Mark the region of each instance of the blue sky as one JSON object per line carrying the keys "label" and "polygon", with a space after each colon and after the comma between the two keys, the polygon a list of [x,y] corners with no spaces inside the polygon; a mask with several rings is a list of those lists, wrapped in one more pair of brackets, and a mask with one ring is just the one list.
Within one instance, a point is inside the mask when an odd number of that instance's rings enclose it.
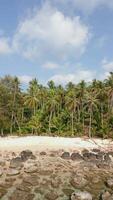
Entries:
{"label": "blue sky", "polygon": [[0,0],[0,77],[9,74],[18,76],[21,82],[24,84],[28,83],[32,78],[36,77],[41,83],[46,84],[50,79],[54,80],[56,84],[65,84],[70,81],[77,83],[83,79],[90,81],[95,78],[102,80],[107,77],[110,71],[113,71],[113,0],[108,1],[106,0],[42,0]]}

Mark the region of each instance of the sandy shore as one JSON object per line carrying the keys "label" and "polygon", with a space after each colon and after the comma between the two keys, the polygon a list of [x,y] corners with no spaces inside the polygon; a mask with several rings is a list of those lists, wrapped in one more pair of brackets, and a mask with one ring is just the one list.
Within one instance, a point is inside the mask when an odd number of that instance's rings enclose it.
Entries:
{"label": "sandy shore", "polygon": [[49,150],[49,151],[53,150],[57,151],[58,150],[62,150],[69,151],[87,149],[97,148],[104,149],[113,149],[113,141],[111,140],[94,139],[78,138],[69,138],[55,137],[37,136],[28,136],[26,137],[12,137],[0,138],[0,151],[19,151],[27,149],[29,149],[33,151],[44,151]]}

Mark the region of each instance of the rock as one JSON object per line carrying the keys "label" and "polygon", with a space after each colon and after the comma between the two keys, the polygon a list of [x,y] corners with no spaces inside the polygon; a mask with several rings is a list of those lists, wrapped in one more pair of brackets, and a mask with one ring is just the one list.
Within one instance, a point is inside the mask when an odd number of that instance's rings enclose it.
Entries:
{"label": "rock", "polygon": [[0,178],[3,174],[3,171],[4,170],[0,169]]}
{"label": "rock", "polygon": [[20,171],[16,169],[10,169],[7,171],[7,175],[10,176],[14,176],[20,174]]}
{"label": "rock", "polygon": [[96,165],[98,168],[107,169],[109,168],[109,164],[105,162],[101,161],[102,162],[98,162]]}
{"label": "rock", "polygon": [[96,160],[96,154],[92,153],[84,153],[83,156],[84,160],[87,161],[92,161]]}
{"label": "rock", "polygon": [[99,153],[100,151],[100,149],[92,149],[92,152]]}
{"label": "rock", "polygon": [[0,188],[0,200],[7,192],[8,191],[4,188]]}
{"label": "rock", "polygon": [[89,150],[87,149],[83,149],[82,152],[82,154],[87,153],[89,153]]}
{"label": "rock", "polygon": [[77,176],[73,178],[72,179],[70,182],[71,185],[75,188],[81,188],[85,186],[85,184],[86,186],[88,182],[87,181],[84,177],[78,176]]}
{"label": "rock", "polygon": [[98,154],[96,156],[97,159],[101,161],[102,160],[104,160],[104,157],[105,153],[103,152],[98,152]]}
{"label": "rock", "polygon": [[37,172],[38,169],[37,166],[30,166],[26,168],[24,168],[24,171],[27,173],[33,173]]}
{"label": "rock", "polygon": [[100,199],[103,200],[110,200],[111,194],[107,191],[105,192],[102,194],[101,193]]}
{"label": "rock", "polygon": [[108,154],[113,157],[113,151],[109,151]]}
{"label": "rock", "polygon": [[46,152],[40,152],[41,157],[42,156],[45,156],[46,154]]}
{"label": "rock", "polygon": [[46,193],[45,198],[49,200],[56,200],[58,198],[58,194],[53,191]]}
{"label": "rock", "polygon": [[71,196],[71,200],[92,200],[92,195],[89,193],[85,191],[84,192],[80,191],[77,191],[73,192]]}
{"label": "rock", "polygon": [[13,195],[12,193],[9,199],[10,200],[33,200],[35,196],[34,194],[27,193],[23,191],[17,190],[16,189],[13,193]]}
{"label": "rock", "polygon": [[5,163],[5,161],[1,159],[0,162],[0,166],[3,166],[1,167],[5,166],[6,161]]}
{"label": "rock", "polygon": [[33,155],[32,151],[28,150],[24,150],[26,151],[22,151],[20,154],[20,156],[23,161],[27,161],[29,159],[35,159],[37,158]]}
{"label": "rock", "polygon": [[71,155],[71,159],[74,160],[80,160],[84,158],[78,153],[72,153]]}
{"label": "rock", "polygon": [[37,186],[39,184],[38,179],[38,177],[34,176],[27,176],[29,177],[25,177],[23,180],[23,182],[32,186]]}
{"label": "rock", "polygon": [[111,161],[111,160],[108,153],[107,152],[104,156],[104,160],[107,162]]}
{"label": "rock", "polygon": [[66,159],[70,159],[70,153],[68,152],[64,152],[61,156],[61,158]]}
{"label": "rock", "polygon": [[21,157],[15,157],[17,158],[13,158],[10,162],[10,168],[22,168],[23,167],[23,163]]}
{"label": "rock", "polygon": [[107,181],[106,183],[109,188],[113,189],[113,179],[112,178],[108,180]]}
{"label": "rock", "polygon": [[62,190],[63,192],[66,196],[70,196],[74,191],[75,190],[68,188],[66,188]]}

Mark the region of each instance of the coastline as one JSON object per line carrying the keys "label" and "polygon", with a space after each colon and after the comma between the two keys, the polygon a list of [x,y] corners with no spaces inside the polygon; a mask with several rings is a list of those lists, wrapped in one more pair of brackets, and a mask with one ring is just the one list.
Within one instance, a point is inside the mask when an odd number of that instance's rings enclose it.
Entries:
{"label": "coastline", "polygon": [[92,139],[86,138],[79,138],[81,137],[73,138],[54,137],[40,136],[26,136],[22,137],[14,136],[9,136],[4,138],[0,137],[0,151],[7,151],[16,152],[24,150],[29,149],[33,151],[57,151],[61,150],[66,151],[80,151],[84,149],[88,149],[89,150],[95,148],[96,148],[107,151],[108,150],[113,150],[113,142],[111,139],[107,139],[103,140],[104,139],[90,138]]}

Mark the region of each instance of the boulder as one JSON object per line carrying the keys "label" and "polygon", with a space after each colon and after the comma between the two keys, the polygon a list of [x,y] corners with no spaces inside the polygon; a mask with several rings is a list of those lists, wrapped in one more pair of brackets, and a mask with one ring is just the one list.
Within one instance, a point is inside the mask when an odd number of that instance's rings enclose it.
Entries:
{"label": "boulder", "polygon": [[68,152],[64,152],[61,156],[61,158],[66,159],[70,159],[70,153]]}
{"label": "boulder", "polygon": [[29,159],[35,159],[37,158],[33,155],[32,151],[28,150],[24,150],[26,151],[22,151],[20,154],[21,159],[24,161],[25,161]]}
{"label": "boulder", "polygon": [[85,161],[92,161],[96,160],[96,154],[92,153],[88,152],[90,153],[83,153],[83,157]]}
{"label": "boulder", "polygon": [[71,196],[71,200],[92,200],[92,196],[89,192],[85,191],[78,191],[80,190],[73,192]]}
{"label": "boulder", "polygon": [[23,166],[23,162],[21,158],[22,157],[15,157],[17,158],[13,158],[10,162],[10,168],[22,168]]}
{"label": "boulder", "polygon": [[75,160],[80,160],[84,158],[78,153],[72,153],[71,155],[71,159],[74,161]]}

